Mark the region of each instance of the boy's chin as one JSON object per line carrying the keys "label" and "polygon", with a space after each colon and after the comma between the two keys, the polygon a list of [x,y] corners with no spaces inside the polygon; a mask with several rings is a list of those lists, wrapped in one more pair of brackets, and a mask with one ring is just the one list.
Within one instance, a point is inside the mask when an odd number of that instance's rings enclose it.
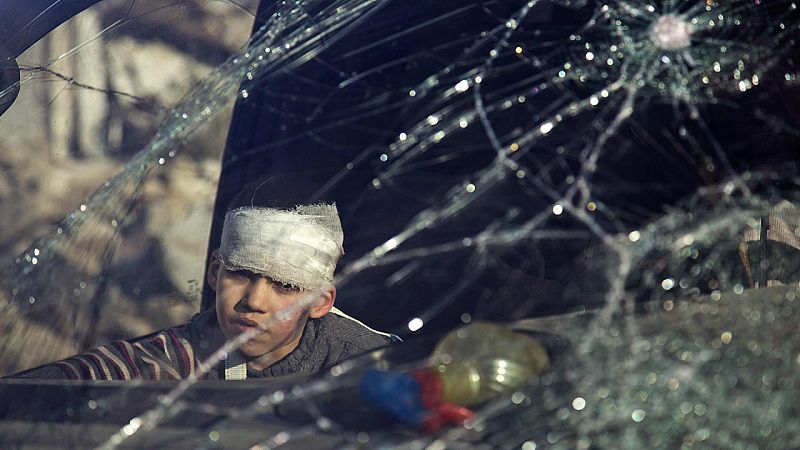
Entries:
{"label": "boy's chin", "polygon": [[239,348],[239,352],[247,358],[250,359],[257,358],[266,355],[272,351],[271,347],[268,345],[257,343],[246,343]]}

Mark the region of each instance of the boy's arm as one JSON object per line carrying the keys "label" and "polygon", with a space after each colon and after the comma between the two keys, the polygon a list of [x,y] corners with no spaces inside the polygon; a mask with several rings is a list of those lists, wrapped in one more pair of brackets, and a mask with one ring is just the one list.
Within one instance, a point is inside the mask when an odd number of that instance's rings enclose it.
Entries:
{"label": "boy's arm", "polygon": [[118,341],[92,349],[86,353],[11,375],[8,378],[106,380],[176,380],[185,378],[197,368],[197,362],[190,344],[171,329],[163,331],[131,341]]}

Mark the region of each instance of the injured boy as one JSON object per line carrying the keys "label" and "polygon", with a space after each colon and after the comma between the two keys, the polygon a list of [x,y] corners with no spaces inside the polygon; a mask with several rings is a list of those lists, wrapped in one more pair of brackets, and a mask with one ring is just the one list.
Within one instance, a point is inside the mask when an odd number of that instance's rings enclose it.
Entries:
{"label": "injured boy", "polygon": [[114,342],[93,349],[84,354],[19,373],[12,377],[105,380],[178,380],[200,373],[200,365],[226,342],[246,333],[250,338],[224,360],[200,377],[206,379],[240,379],[313,374],[329,368],[347,359],[391,343],[390,335],[374,331],[333,307],[337,291],[333,283],[334,269],[343,252],[343,233],[336,206],[325,202],[306,204],[305,188],[272,178],[245,189],[229,204],[223,228],[220,248],[213,252],[206,277],[216,296],[216,306],[195,316],[185,325],[167,329],[135,340]]}

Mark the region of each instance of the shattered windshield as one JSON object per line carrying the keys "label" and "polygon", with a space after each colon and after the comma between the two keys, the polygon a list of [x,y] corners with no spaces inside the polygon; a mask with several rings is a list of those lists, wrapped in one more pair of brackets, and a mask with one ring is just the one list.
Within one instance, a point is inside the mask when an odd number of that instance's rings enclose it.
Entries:
{"label": "shattered windshield", "polygon": [[[89,447],[432,448],[792,448],[800,445],[795,434],[798,343],[793,334],[800,277],[797,49],[800,20],[795,2],[685,0],[592,2],[563,0],[406,2],[382,0],[205,1],[106,0],[89,7],[15,57],[20,79],[0,92],[15,101],[0,118],[2,296],[0,373],[7,375],[84,352],[94,347],[180,325],[215,303],[205,275],[210,252],[219,248],[224,206],[248,182],[270,175],[288,176],[314,187],[315,196],[335,199],[344,232],[344,253],[334,275],[337,307],[365,323],[407,341],[336,366],[315,377],[243,383],[198,382],[199,375],[174,383],[89,384],[74,399],[50,403],[51,416],[5,414],[3,441]],[[391,394],[371,391],[386,374],[410,374],[425,387],[430,366],[441,372],[443,395],[464,410],[435,405],[437,427],[394,410]],[[207,372],[243,345],[246,338],[228,342],[199,368]],[[447,384],[461,375],[481,392],[491,385],[494,395],[466,394]],[[62,385],[25,381],[2,389],[35,393]],[[453,370],[452,361],[466,367],[487,360],[490,373]]]}

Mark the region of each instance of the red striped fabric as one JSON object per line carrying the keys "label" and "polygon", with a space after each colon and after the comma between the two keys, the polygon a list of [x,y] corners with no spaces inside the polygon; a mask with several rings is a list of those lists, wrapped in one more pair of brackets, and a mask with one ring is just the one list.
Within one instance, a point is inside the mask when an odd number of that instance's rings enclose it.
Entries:
{"label": "red striped fabric", "polygon": [[86,353],[57,362],[55,366],[61,369],[67,378],[99,380],[125,380],[136,379],[159,380],[165,379],[170,380],[182,379],[189,376],[199,364],[195,359],[190,343],[169,329],[135,342],[118,341],[93,349]]}

